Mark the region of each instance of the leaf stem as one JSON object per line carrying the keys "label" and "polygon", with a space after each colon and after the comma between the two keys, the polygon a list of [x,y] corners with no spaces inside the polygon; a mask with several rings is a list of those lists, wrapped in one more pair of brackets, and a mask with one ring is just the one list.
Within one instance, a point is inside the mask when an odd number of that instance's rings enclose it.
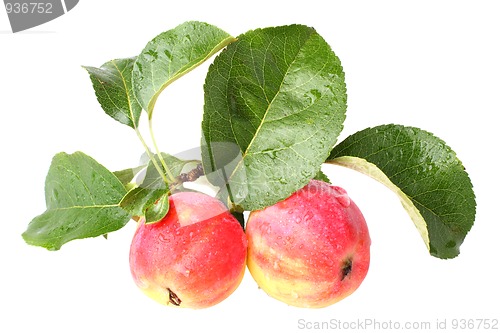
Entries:
{"label": "leaf stem", "polygon": [[135,131],[136,133],[143,146],[145,149],[146,153],[150,159],[160,175],[161,175],[163,180],[167,185],[167,187],[169,183],[167,178],[165,174],[151,152],[148,146],[138,128],[136,126]]}
{"label": "leaf stem", "polygon": [[165,172],[161,173],[164,179],[167,186],[168,188],[170,184],[171,184],[175,182],[175,178],[168,167],[158,147],[155,137],[153,128],[153,124],[152,117],[149,117],[148,119],[150,136],[154,146],[156,153],[158,156]]}

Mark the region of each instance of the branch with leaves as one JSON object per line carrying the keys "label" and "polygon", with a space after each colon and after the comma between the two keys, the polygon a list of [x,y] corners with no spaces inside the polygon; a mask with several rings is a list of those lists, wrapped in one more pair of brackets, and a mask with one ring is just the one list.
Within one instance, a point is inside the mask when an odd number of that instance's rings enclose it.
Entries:
{"label": "branch with leaves", "polygon": [[[337,143],[337,139],[343,128],[347,106],[347,94],[343,69],[340,61],[324,38],[311,27],[296,25],[256,29],[234,37],[214,26],[200,22],[186,22],[153,38],[137,57],[111,60],[99,67],[86,67],[101,107],[109,116],[134,130],[149,157],[148,164],[112,173],[90,157],[80,152],[70,155],[62,153],[55,155],[46,180],[47,211],[33,219],[23,236],[27,243],[55,250],[73,239],[100,236],[120,229],[134,216],[144,216],[148,224],[161,220],[169,210],[169,195],[175,190],[183,190],[182,184],[204,174],[210,183],[220,189],[216,196],[230,207],[244,226],[243,212],[264,208],[286,198],[315,178],[328,179],[320,170],[325,162],[351,168],[375,178],[397,194],[415,224],[431,255],[441,258],[452,258],[458,255],[460,246],[474,222],[476,205],[472,182],[454,151],[435,135],[414,127],[390,124],[362,130]],[[153,132],[153,112],[157,98],[170,84],[218,53],[208,71],[204,87],[205,99],[200,144],[202,161],[189,171],[183,169],[193,161],[181,160],[160,150]],[[153,153],[137,127],[143,111],[147,114]]]}

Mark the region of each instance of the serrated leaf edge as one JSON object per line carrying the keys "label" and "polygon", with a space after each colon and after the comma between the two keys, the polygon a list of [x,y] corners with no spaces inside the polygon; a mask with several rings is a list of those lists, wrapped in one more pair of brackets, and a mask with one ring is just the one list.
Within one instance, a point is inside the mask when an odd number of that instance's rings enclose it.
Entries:
{"label": "serrated leaf edge", "polygon": [[[110,69],[104,68],[105,65],[112,64],[114,68],[119,75],[122,82],[125,93],[127,97],[128,111],[128,117],[124,112],[124,116],[128,118],[131,124],[124,123],[124,122],[113,117],[112,118],[117,121],[132,128],[137,129],[140,116],[140,114],[137,120],[136,120],[133,113],[132,99],[135,99],[139,105],[140,105],[134,93],[133,88],[128,86],[126,81],[121,70],[117,66],[116,62],[122,60],[132,61],[134,64],[137,57],[132,57],[128,58],[119,58],[113,59],[103,64],[99,67],[87,66],[82,66],[87,72],[91,76],[91,80],[93,82],[92,75],[94,75],[99,84],[104,87],[106,82],[100,80],[97,76],[97,72],[104,72]],[[99,103],[102,109],[107,113],[106,110],[98,98],[97,98]],[[97,96],[97,91],[95,91],[96,95]],[[132,77],[131,79],[131,85],[132,83]],[[106,94],[108,94],[105,88]]]}
{"label": "serrated leaf edge", "polygon": [[[206,56],[196,63],[192,64],[188,67],[184,67],[180,70],[162,85],[155,93],[151,98],[147,104],[148,105],[143,105],[144,101],[142,99],[136,98],[139,104],[147,111],[149,118],[152,118],[154,108],[157,100],[162,91],[175,81],[181,77],[187,74],[205,62],[214,55],[226,46],[238,40],[234,37],[229,35],[213,48]],[[134,82],[137,78],[134,74],[135,70],[134,69],[132,76],[132,84],[135,96],[137,94]],[[164,34],[170,32],[167,31],[155,37],[150,43]],[[143,54],[144,50],[148,49],[149,43],[148,44],[141,53],[138,57],[139,57]]]}

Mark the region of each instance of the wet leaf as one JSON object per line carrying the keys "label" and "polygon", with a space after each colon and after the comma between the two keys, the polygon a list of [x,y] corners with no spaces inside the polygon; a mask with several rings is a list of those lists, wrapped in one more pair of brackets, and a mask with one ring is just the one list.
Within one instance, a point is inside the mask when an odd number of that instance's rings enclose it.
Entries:
{"label": "wet leaf", "polygon": [[[169,207],[169,201],[168,199],[170,190],[158,170],[154,165],[152,161],[150,161],[145,171],[145,175],[140,184],[129,191],[123,198],[120,203],[121,207],[133,216],[145,216],[146,223],[154,223],[159,221],[168,213]],[[193,162],[192,160],[182,160],[174,156],[162,152],[162,158],[173,177],[178,177],[186,165]],[[154,157],[158,165],[164,170],[161,160],[155,155]]]}
{"label": "wet leaf", "polygon": [[417,128],[398,125],[383,125],[377,127],[365,129],[350,136],[334,148],[327,162],[348,167],[366,174],[379,181],[396,193],[418,229],[431,255],[441,258],[453,258],[459,254],[459,248],[474,222],[476,207],[475,197],[471,181],[462,164],[450,147],[442,140],[430,133]]}
{"label": "wet leaf", "polygon": [[147,165],[142,165],[144,166],[137,166],[139,167],[125,169],[113,172],[115,175],[125,187],[130,186],[130,184],[139,172],[143,170],[146,166]]}
{"label": "wet leaf", "polygon": [[134,91],[139,103],[148,113],[151,119],[156,101],[161,91],[174,81],[195,68],[233,41],[233,37],[216,27],[203,22],[191,21],[182,24],[157,36],[148,43],[136,60],[132,74]]}
{"label": "wet leaf", "polygon": [[46,178],[45,191],[47,211],[33,219],[22,236],[28,244],[41,246],[51,250],[58,250],[64,244],[75,239],[101,236],[121,228],[130,220],[130,215],[119,207],[119,203],[126,192],[125,188],[115,175],[90,157],[81,152],[77,152],[73,154],[59,153],[53,159]]}
{"label": "wet leaf", "polygon": [[125,59],[117,59],[107,62],[98,68],[88,66],[84,67],[88,72],[94,88],[96,96],[101,106],[106,113],[114,119],[124,124],[133,128],[137,128],[139,124],[139,120],[142,109],[133,94],[131,78],[135,58],[127,58]]}
{"label": "wet leaf", "polygon": [[247,210],[259,209],[283,199],[305,185],[316,176],[334,144],[342,128],[346,109],[346,91],[343,71],[339,60],[325,40],[312,28],[300,25],[292,25],[254,30],[239,36],[237,42],[233,43],[217,56],[208,73],[205,84],[205,104],[202,128],[203,132],[202,151],[203,165],[210,181],[221,188],[220,198],[225,202],[229,201]]}

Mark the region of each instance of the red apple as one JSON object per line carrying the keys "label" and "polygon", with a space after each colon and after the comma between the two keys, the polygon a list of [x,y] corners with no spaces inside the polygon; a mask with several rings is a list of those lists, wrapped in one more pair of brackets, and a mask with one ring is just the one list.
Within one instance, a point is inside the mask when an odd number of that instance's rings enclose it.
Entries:
{"label": "red apple", "polygon": [[331,185],[321,181],[312,180],[309,184],[286,199],[262,210],[251,212],[246,227],[246,233],[249,241],[247,263],[249,270],[259,286],[272,297],[294,306],[316,308],[328,306],[346,297],[355,291],[364,279],[368,271],[370,258],[370,237],[364,217],[356,205],[342,188]]}
{"label": "red apple", "polygon": [[205,194],[194,192],[175,193],[169,198],[170,206],[168,214],[159,222],[152,224],[147,224],[141,219],[132,241],[129,258],[131,271],[135,283],[145,294],[162,304],[181,307],[202,308],[213,306],[228,297],[239,285],[244,275],[247,249],[247,239],[240,224],[220,201]]}

